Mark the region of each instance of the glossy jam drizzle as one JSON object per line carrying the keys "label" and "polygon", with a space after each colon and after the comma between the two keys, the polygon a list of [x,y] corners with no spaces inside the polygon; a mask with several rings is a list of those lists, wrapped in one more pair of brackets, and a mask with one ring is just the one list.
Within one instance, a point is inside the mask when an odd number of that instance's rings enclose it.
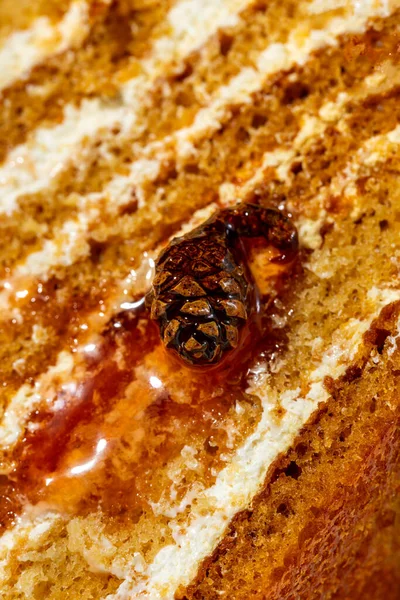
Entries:
{"label": "glossy jam drizzle", "polygon": [[[201,369],[193,369],[180,362],[177,368],[173,355],[166,353],[155,321],[143,307],[143,299],[135,298],[121,305],[122,311],[112,318],[91,344],[87,338],[74,340],[82,319],[86,319],[82,297],[74,297],[78,315],[71,348],[75,367],[67,379],[54,382],[56,397],[31,414],[25,434],[4,463],[15,467],[3,469],[0,478],[0,532],[14,523],[20,513],[30,506],[50,506],[64,513],[84,515],[101,512],[127,529],[142,519],[156,519],[154,509],[171,490],[170,465],[180,464],[182,479],[173,481],[173,501],[179,505],[194,483],[208,488],[239,443],[253,431],[261,415],[259,400],[246,394],[248,367],[260,361],[265,363],[286,343],[283,329],[274,339],[268,310],[261,311],[258,326],[261,334],[255,344],[251,319],[246,318],[240,332],[241,338],[240,351],[222,368],[208,370],[206,382]],[[220,258],[208,279],[214,298],[242,304],[251,313],[252,291],[250,270],[238,262],[245,250],[238,246],[239,237],[253,241],[260,230],[260,208],[242,208],[231,211],[223,211],[208,222],[207,227]],[[275,255],[281,273],[291,266],[297,243],[295,232],[289,221],[280,212],[263,209],[266,223],[262,239],[280,249]],[[46,325],[50,306],[59,307],[57,288],[49,289],[44,303],[36,301],[33,319]],[[175,286],[181,284],[182,297],[186,286],[199,285],[198,279],[186,280],[182,274],[182,263],[177,262]],[[113,289],[102,288],[102,307],[113,297]],[[188,237],[189,248],[206,242],[206,238]],[[66,324],[72,319],[68,302],[62,315]],[[175,243],[164,254],[166,263],[172,247],[179,247],[177,258],[182,257],[182,247]],[[219,267],[225,258],[224,268],[230,277],[224,278]],[[206,266],[214,260],[208,253],[204,257]],[[222,322],[231,326],[234,316]],[[234,271],[229,271],[228,256]],[[201,272],[201,260],[195,266]],[[253,343],[243,343],[246,337]],[[57,333],[61,339],[62,327]]]}
{"label": "glossy jam drizzle", "polygon": [[[240,384],[239,368],[232,378],[218,379],[217,374],[211,374],[205,383],[202,375],[184,367],[177,371],[165,355],[155,323],[144,313],[129,308],[113,318],[96,344],[86,344],[82,378],[69,380],[60,385],[57,398],[53,404],[32,414],[24,437],[14,450],[12,458],[15,468],[6,475],[0,476],[0,533],[12,525],[27,505],[36,505],[41,502],[63,513],[85,515],[99,511],[124,525],[133,524],[147,514],[153,515],[152,504],[156,505],[165,494],[169,495],[171,482],[164,466],[181,459],[185,452],[195,452],[197,468],[196,479],[206,486],[211,484],[232,449],[232,442],[249,433],[259,417],[258,399],[248,397]],[[192,483],[188,480],[174,481],[178,504]]]}
{"label": "glossy jam drizzle", "polygon": [[198,366],[218,364],[226,353],[238,347],[243,329],[254,306],[254,290],[239,242],[244,238],[261,238],[279,251],[279,255],[271,258],[271,262],[292,263],[299,247],[296,229],[287,216],[277,209],[251,204],[241,204],[234,208],[219,211],[206,222],[183,237],[175,238],[159,257],[156,263],[156,272],[152,289],[147,298],[147,304],[151,311],[151,318],[158,322],[163,342],[188,364]]}

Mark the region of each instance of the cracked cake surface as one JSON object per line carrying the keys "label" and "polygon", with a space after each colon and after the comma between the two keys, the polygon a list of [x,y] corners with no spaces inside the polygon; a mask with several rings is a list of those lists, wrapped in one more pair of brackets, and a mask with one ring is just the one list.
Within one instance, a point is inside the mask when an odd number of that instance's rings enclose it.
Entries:
{"label": "cracked cake surface", "polygon": [[[159,599],[398,600],[400,593],[400,1],[396,0],[68,0],[0,1],[0,485],[0,590],[4,600],[84,599],[97,600]],[[240,202],[288,215],[298,234],[299,253],[287,271],[277,263],[276,248],[254,241],[245,271],[222,273],[213,285],[223,284],[232,320],[210,322],[200,310],[213,305],[187,265],[178,292],[196,297],[180,304],[176,328],[167,304],[173,300],[154,278],[160,256],[181,256],[170,251],[176,238],[190,239],[214,215],[227,215]],[[196,333],[185,350],[199,352],[199,335],[222,341],[235,353],[229,365],[195,368],[166,349],[166,335],[192,318]],[[246,294],[257,285],[258,329],[239,329],[253,309]],[[146,309],[143,301],[154,283],[158,304]],[[155,321],[166,318],[163,340]]]}

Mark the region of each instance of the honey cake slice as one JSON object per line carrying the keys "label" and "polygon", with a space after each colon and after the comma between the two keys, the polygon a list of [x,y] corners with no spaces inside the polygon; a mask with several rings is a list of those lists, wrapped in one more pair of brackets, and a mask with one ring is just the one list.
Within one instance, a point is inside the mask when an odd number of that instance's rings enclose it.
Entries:
{"label": "honey cake slice", "polygon": [[[0,579],[4,599],[116,598],[304,598],[398,599],[400,591],[399,457],[399,206],[399,43],[400,1],[372,2],[207,0],[150,0],[31,2],[29,13],[0,0],[0,15],[7,14],[0,31],[0,161],[1,380]],[[265,203],[290,214],[299,234],[300,256],[286,283],[266,309],[266,332],[229,376],[170,363],[155,325],[143,309],[143,298],[152,283],[156,258],[172,239],[200,226],[215,213],[239,202]],[[262,274],[265,264],[260,257],[255,271]]]}

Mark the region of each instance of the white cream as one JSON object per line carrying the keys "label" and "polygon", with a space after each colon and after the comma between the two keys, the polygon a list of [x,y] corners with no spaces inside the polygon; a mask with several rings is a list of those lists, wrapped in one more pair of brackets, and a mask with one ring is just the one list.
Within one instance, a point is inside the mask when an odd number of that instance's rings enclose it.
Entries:
{"label": "white cream", "polygon": [[47,17],[43,16],[36,19],[28,29],[16,32],[10,35],[0,49],[0,90],[5,88],[24,75],[37,64],[54,55],[62,52],[69,48],[77,47],[82,43],[89,31],[88,9],[90,3],[83,0],[73,1],[61,21],[53,25]]}
{"label": "white cream", "polygon": [[54,239],[45,241],[43,248],[39,251],[31,253],[25,262],[16,269],[17,276],[28,276],[32,277],[41,276],[42,279],[47,279],[50,275],[54,267],[68,266],[87,256],[90,250],[89,246],[86,240],[86,235],[89,223],[87,215],[81,213],[76,221],[66,221],[61,228]]}
{"label": "white cream", "polygon": [[217,2],[210,0],[183,0],[172,8],[168,16],[168,20],[173,30],[173,37],[169,36],[158,41],[156,45],[157,53],[160,55],[166,51],[180,56],[188,54],[192,49],[199,46],[199,40],[206,40],[212,29],[216,30],[215,24],[221,23],[225,27],[232,27],[238,24],[240,11],[249,4],[249,0],[224,0]]}
{"label": "white cream", "polygon": [[373,11],[377,11],[377,15],[384,17],[390,14],[392,0],[387,1],[385,0],[312,0],[308,8],[308,12],[312,14],[320,14],[326,12],[327,10],[336,11],[342,9],[352,9],[355,15],[365,14]]}
{"label": "white cream", "polygon": [[52,366],[38,378],[33,386],[26,384],[22,385],[12,399],[4,413],[0,422],[0,446],[3,450],[14,445],[23,432],[26,421],[34,411],[36,407],[45,402],[54,402],[56,395],[55,387],[60,380],[65,381],[70,378],[74,365],[74,359],[72,354],[62,350],[58,355],[56,364]]}

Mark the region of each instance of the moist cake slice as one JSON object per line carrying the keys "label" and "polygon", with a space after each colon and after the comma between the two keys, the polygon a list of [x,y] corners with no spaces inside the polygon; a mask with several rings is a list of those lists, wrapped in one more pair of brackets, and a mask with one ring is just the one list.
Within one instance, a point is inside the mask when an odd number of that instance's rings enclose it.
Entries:
{"label": "moist cake slice", "polygon": [[[150,0],[39,2],[13,4],[0,0],[0,186],[1,415],[0,420],[0,588],[6,600],[173,598],[182,600],[221,598],[396,600],[400,597],[400,357],[398,345],[400,326],[400,204],[399,1],[346,1]],[[262,295],[263,335],[238,348],[233,369],[197,369],[170,355],[143,301],[152,284],[157,259],[173,238],[190,233],[215,214],[222,214],[239,203],[249,203],[288,214],[299,235],[299,255],[280,283],[270,287],[270,250],[253,253],[251,268]]]}

